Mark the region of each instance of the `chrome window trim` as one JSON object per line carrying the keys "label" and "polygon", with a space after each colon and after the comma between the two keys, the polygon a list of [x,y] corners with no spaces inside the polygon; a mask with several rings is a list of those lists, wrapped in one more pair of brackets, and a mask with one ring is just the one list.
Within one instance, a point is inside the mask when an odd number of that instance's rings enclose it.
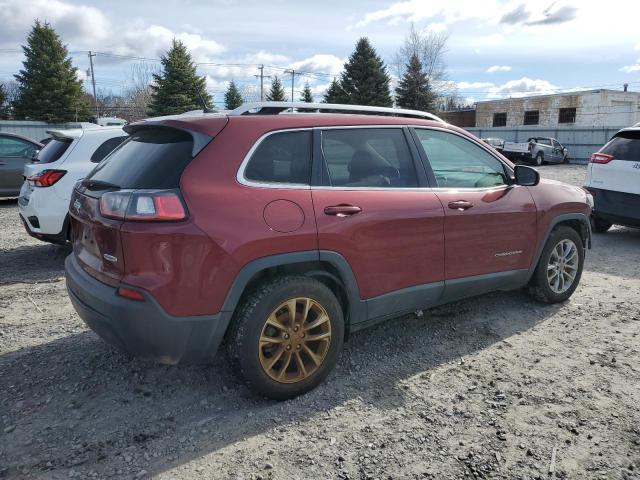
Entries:
{"label": "chrome window trim", "polygon": [[[313,132],[313,127],[305,127],[301,128],[292,128],[269,131],[260,136],[245,156],[237,172],[236,177],[237,182],[246,186],[260,188],[283,189],[296,189],[309,190],[312,186],[309,184],[292,183],[278,182],[263,182],[247,179],[244,174],[247,166],[253,154],[264,140],[272,135],[279,133],[302,131]],[[313,137],[310,147],[313,148]],[[311,161],[313,156],[311,153]]]}
{"label": "chrome window trim", "polygon": [[290,128],[269,131],[260,136],[245,156],[236,174],[236,181],[242,185],[257,188],[282,189],[309,190],[363,191],[392,192],[404,191],[421,192],[486,192],[510,188],[517,185],[503,185],[491,187],[471,188],[473,187],[454,188],[432,187],[364,187],[330,186],[303,184],[253,181],[244,177],[244,172],[253,153],[264,140],[273,134],[286,132],[342,129],[389,128],[403,129],[405,127],[428,130],[438,130],[456,135],[480,147],[506,167],[508,171],[513,173],[513,169],[480,142],[476,141],[446,127],[432,126],[421,126],[409,124],[378,125],[372,124],[370,125],[353,125],[325,126]]}

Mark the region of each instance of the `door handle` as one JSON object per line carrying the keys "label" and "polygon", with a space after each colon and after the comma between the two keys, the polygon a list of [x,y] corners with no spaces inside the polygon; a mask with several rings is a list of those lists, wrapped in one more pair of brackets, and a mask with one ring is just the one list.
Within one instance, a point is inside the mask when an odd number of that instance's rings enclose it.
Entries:
{"label": "door handle", "polygon": [[363,210],[359,206],[351,205],[338,205],[334,206],[328,206],[324,208],[324,213],[327,215],[331,215],[341,217],[345,217],[349,216],[354,215],[361,212]]}
{"label": "door handle", "polygon": [[460,200],[458,201],[452,201],[448,203],[448,207],[451,209],[462,211],[469,209],[473,207],[473,203],[472,203],[468,201]]}

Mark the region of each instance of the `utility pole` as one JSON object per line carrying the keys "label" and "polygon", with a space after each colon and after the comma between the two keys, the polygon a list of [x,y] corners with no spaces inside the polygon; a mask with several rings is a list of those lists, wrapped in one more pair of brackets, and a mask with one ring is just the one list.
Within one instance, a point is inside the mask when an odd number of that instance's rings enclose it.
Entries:
{"label": "utility pole", "polygon": [[292,69],[287,71],[285,72],[291,74],[291,102],[294,102],[294,88],[295,74],[295,70]]}
{"label": "utility pole", "polygon": [[95,102],[96,114],[96,123],[98,122],[99,116],[99,110],[98,101],[96,93],[95,78],[93,63],[93,58],[96,54],[89,51],[88,54],[90,62],[90,68],[93,90],[93,94]]}
{"label": "utility pole", "polygon": [[256,78],[260,78],[260,102],[264,101],[264,78],[272,78],[269,76],[265,76],[264,73],[264,65],[262,64],[258,66],[259,71],[260,69],[260,74],[258,75],[254,75]]}

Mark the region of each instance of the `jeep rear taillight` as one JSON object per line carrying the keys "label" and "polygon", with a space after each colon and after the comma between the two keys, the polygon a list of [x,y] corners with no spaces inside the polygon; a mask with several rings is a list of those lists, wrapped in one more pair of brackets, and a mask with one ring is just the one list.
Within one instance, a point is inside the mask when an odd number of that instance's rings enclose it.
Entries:
{"label": "jeep rear taillight", "polygon": [[34,187],[49,187],[53,185],[59,181],[67,172],[63,170],[59,170],[47,169],[48,170],[43,170],[34,175],[27,178],[27,181],[31,183]]}
{"label": "jeep rear taillight", "polygon": [[187,218],[187,212],[178,191],[170,190],[124,190],[104,193],[100,199],[100,213],[105,217],[128,221],[143,221],[147,222],[170,221],[179,221]]}
{"label": "jeep rear taillight", "polygon": [[590,159],[590,163],[599,164],[606,164],[615,159],[612,155],[611,155],[603,153],[593,153]]}

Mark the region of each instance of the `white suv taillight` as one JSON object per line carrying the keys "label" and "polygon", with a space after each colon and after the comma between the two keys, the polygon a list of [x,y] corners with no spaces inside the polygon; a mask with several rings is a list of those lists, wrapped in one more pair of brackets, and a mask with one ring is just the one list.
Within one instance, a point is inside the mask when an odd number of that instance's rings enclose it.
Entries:
{"label": "white suv taillight", "polygon": [[43,170],[34,175],[27,178],[26,180],[31,184],[36,187],[49,187],[53,185],[59,181],[67,172],[65,170],[61,170],[47,169],[48,170]]}
{"label": "white suv taillight", "polygon": [[163,221],[179,221],[187,218],[187,212],[178,191],[172,190],[121,190],[123,191],[108,192],[103,194],[100,199],[100,212],[104,217],[128,221],[148,221],[152,222]]}
{"label": "white suv taillight", "polygon": [[603,153],[593,153],[590,159],[590,163],[601,164],[606,164],[615,159],[612,155],[611,155]]}

